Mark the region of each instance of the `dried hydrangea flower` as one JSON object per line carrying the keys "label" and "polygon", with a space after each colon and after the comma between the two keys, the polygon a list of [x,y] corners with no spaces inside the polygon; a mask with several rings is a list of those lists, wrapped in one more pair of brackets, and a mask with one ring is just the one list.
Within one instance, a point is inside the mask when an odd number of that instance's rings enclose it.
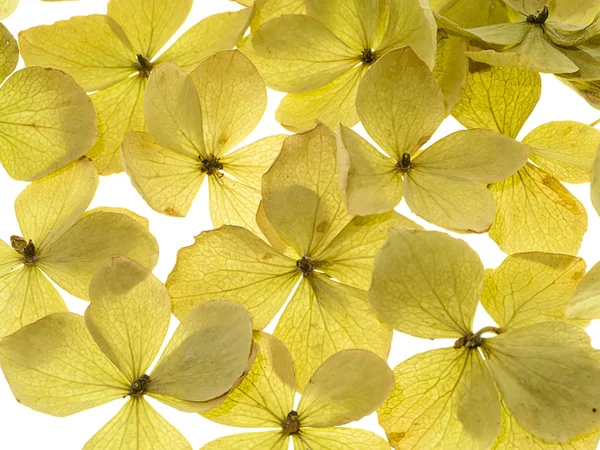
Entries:
{"label": "dried hydrangea flower", "polygon": [[463,232],[486,232],[492,224],[496,209],[494,198],[487,188],[487,183],[504,180],[526,164],[529,153],[528,147],[498,133],[486,130],[462,130],[445,137],[423,150],[422,145],[429,140],[444,119],[445,111],[443,95],[432,73],[410,48],[390,52],[372,67],[361,82],[356,100],[358,113],[366,130],[385,153],[380,151],[354,131],[342,125],[339,132],[340,170],[347,208],[350,213],[362,215],[381,213],[393,209],[404,198],[412,211],[424,219],[438,226]]}
{"label": "dried hydrangea flower", "polygon": [[69,293],[83,299],[88,299],[88,287],[93,274],[104,261],[114,256],[128,256],[152,270],[158,260],[158,244],[148,230],[148,224],[146,220],[126,210],[115,208],[98,208],[86,211],[96,191],[99,176],[94,165],[88,158],[83,158],[53,174],[32,183],[15,200],[15,211],[21,231],[21,236],[12,236],[10,246],[0,240],[0,338],[51,313],[65,311],[66,307],[60,295],[47,278]]}
{"label": "dried hydrangea flower", "polygon": [[175,315],[182,317],[197,304],[214,299],[231,300],[242,304],[253,314],[256,330],[262,330],[272,321],[292,294],[291,299],[279,321],[274,333],[289,349],[294,359],[298,388],[302,389],[315,369],[328,357],[341,349],[360,348],[371,350],[383,358],[387,357],[392,337],[391,330],[376,319],[369,308],[365,292],[369,285],[374,256],[393,225],[418,226],[395,212],[365,217],[354,217],[346,213],[341,196],[336,166],[336,137],[326,126],[322,125],[308,132],[289,137],[276,161],[263,178],[263,203],[256,217],[268,243],[242,227],[228,226],[198,234],[194,245],[179,250],[176,266],[167,280]]}
{"label": "dried hydrangea flower", "polygon": [[20,32],[19,37],[23,59],[28,66],[32,65],[52,67],[63,70],[72,75],[87,92],[98,91],[91,95],[97,111],[100,137],[87,156],[93,159],[102,175],[123,171],[119,150],[127,131],[145,131],[144,108],[144,95],[148,78],[154,67],[163,62],[175,62],[187,71],[192,71],[202,60],[218,51],[232,48],[244,34],[252,17],[252,8],[233,13],[222,13],[205,18],[187,31],[170,47],[162,52],[165,45],[185,21],[194,0],[110,0],[107,15],[93,15],[76,17],[47,26],[39,26]]}
{"label": "dried hydrangea flower", "polygon": [[[462,448],[487,449],[495,445],[501,449],[512,440],[515,448],[525,448],[531,445],[554,448],[598,441],[600,392],[600,385],[591,381],[600,376],[600,362],[581,323],[571,323],[565,320],[564,309],[585,269],[584,261],[574,256],[537,253],[511,255],[498,269],[485,273],[479,257],[465,242],[438,232],[398,228],[391,229],[389,238],[377,256],[369,296],[372,307],[379,317],[399,331],[428,339],[455,338],[453,347],[438,349],[419,354],[399,364],[394,371],[396,382],[393,392],[378,412],[380,422],[394,448]],[[483,305],[495,323],[476,332],[471,329],[480,297]]]}
{"label": "dried hydrangea flower", "polygon": [[99,268],[91,282],[89,295],[91,302],[83,317],[69,312],[51,314],[3,339],[0,345],[0,364],[12,391],[20,403],[37,411],[57,416],[66,416],[125,397],[130,397],[118,414],[87,442],[84,449],[192,449],[187,440],[152,408],[144,397],[149,396],[180,410],[190,412],[203,412],[221,404],[229,392],[241,381],[253,359],[252,322],[250,314],[237,304],[223,301],[206,303],[195,308],[181,322],[152,371],[147,371],[162,346],[168,329],[171,313],[168,293],[164,286],[148,269],[129,259],[119,257],[109,260]]}
{"label": "dried hydrangea flower", "polygon": [[146,117],[150,133],[132,132],[127,135],[122,147],[123,161],[127,172],[137,190],[154,210],[174,216],[185,216],[203,182],[207,179],[209,186],[209,205],[213,226],[218,227],[224,224],[241,225],[259,233],[255,218],[260,200],[260,179],[278,154],[286,135],[277,135],[264,138],[239,149],[235,147],[252,132],[262,118],[267,102],[266,86],[253,64],[239,51],[224,51],[211,56],[189,75],[171,62],[158,66],[150,77],[146,94]]}
{"label": "dried hydrangea flower", "polygon": [[373,62],[394,49],[409,46],[433,69],[435,59],[436,47],[436,23],[427,5],[418,0],[339,0],[335,1],[305,0],[306,14],[287,14],[268,21],[246,39],[241,48],[256,64],[269,87],[290,94],[283,99],[276,114],[276,119],[291,131],[303,131],[314,126],[317,121],[336,128],[340,122],[350,126],[358,122],[354,99],[359,82]]}
{"label": "dried hydrangea flower", "polygon": [[[530,147],[530,161],[523,168],[507,179],[489,186],[497,204],[496,215],[489,234],[507,254],[518,252],[539,251],[574,254],[578,252],[587,228],[587,214],[583,205],[562,183],[586,183],[590,181],[590,172],[600,141],[600,131],[588,125],[572,121],[555,121],[537,127],[523,138],[522,142]],[[472,62],[467,86],[460,104],[455,108],[453,115],[464,127],[476,129],[489,129],[516,139],[538,102],[541,92],[541,80],[539,74],[518,68],[493,67]]]}
{"label": "dried hydrangea flower", "polygon": [[290,354],[281,342],[268,334],[256,332],[256,341],[260,349],[256,361],[248,375],[222,405],[202,415],[223,425],[252,428],[272,428],[268,431],[245,433],[220,438],[203,446],[202,450],[260,449],[287,450],[291,439],[296,449],[363,449],[386,450],[390,447],[385,440],[369,431],[339,427],[372,413],[388,397],[393,385],[393,375],[386,362],[373,353],[363,350],[344,350],[328,358],[312,375],[297,407],[295,407],[295,384],[294,367]]}

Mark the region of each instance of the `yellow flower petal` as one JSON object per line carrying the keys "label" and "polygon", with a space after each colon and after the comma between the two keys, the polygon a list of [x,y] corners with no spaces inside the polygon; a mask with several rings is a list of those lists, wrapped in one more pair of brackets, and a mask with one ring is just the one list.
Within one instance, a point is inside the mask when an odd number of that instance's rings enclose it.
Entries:
{"label": "yellow flower petal", "polygon": [[346,44],[324,25],[314,18],[303,15],[284,15],[267,22],[251,35],[251,52],[256,53],[258,57],[253,59],[268,86],[277,90],[296,93],[312,91],[326,85],[360,62],[360,54]]}
{"label": "yellow flower petal", "polygon": [[86,155],[93,160],[101,175],[107,175],[124,171],[120,148],[125,136],[130,131],[144,131],[146,127],[146,120],[144,114],[144,104],[146,85],[146,79],[135,76],[122,81],[106,89],[98,91],[90,96],[96,109],[97,114],[99,137],[94,146]]}
{"label": "yellow flower petal", "polygon": [[416,229],[422,228],[420,226],[394,211],[384,214],[356,217],[339,233],[325,250],[316,259],[326,261],[326,264],[320,265],[319,269],[324,271],[330,276],[344,283],[357,288],[367,290],[371,284],[372,274],[375,257],[387,238],[391,227],[400,226]]}
{"label": "yellow flower petal", "polygon": [[[337,146],[336,137],[330,129],[323,125],[319,125],[314,129],[307,132],[289,137],[284,143],[281,153],[263,179],[262,189],[263,199],[267,198],[270,192],[276,192],[285,187],[293,185],[303,186],[318,194],[319,207],[314,218],[314,227],[311,231],[312,237],[310,252],[316,254],[326,247],[331,241],[347,224],[353,217],[346,214],[339,188],[339,179],[336,160]],[[269,211],[265,204],[265,211],[269,220],[274,221],[272,216],[276,214],[281,215],[279,210]],[[283,221],[289,218],[280,217]]]}
{"label": "yellow flower petal", "polygon": [[583,29],[592,23],[600,12],[600,6],[595,0],[581,0],[576,3],[574,3],[568,0],[554,0],[549,3],[549,13],[552,20],[571,27],[575,29]]}
{"label": "yellow flower petal", "polygon": [[379,318],[401,332],[424,338],[445,338],[462,337],[470,333],[484,275],[483,268],[478,256],[464,241],[453,238],[443,233],[397,227],[391,230],[387,241],[378,254],[375,261],[372,284],[369,293],[370,304]]}
{"label": "yellow flower petal", "polygon": [[[267,105],[267,98],[266,87],[256,68],[248,58],[238,51],[224,51],[207,58],[199,67],[190,74],[199,96],[202,114],[202,124],[207,155],[220,157],[242,141],[251,133],[261,120]],[[188,114],[187,109],[183,111]]]}
{"label": "yellow flower petal", "polygon": [[201,164],[199,160],[163,147],[148,133],[130,132],[126,136],[122,146],[122,152],[124,165],[133,185],[150,207],[157,211],[168,215],[182,217],[187,214],[196,196],[206,175],[201,172]]}
{"label": "yellow flower petal", "polygon": [[596,412],[600,402],[600,386],[590,381],[600,377],[600,364],[586,332],[578,325],[557,321],[540,323],[520,328],[516,328],[484,341],[483,348],[487,357],[486,361],[501,393],[508,410],[522,426],[535,436],[546,441],[563,443],[598,428],[600,417]]}
{"label": "yellow flower petal", "polygon": [[194,70],[203,60],[217,52],[233,48],[242,38],[250,23],[253,13],[253,8],[247,8],[236,12],[229,12],[212,15],[199,22],[182,35],[170,48],[157,59],[156,63],[170,61],[175,63],[188,72]]}
{"label": "yellow flower petal", "polygon": [[261,428],[265,427],[278,428],[282,426],[282,422],[293,409],[295,392],[295,378],[292,358],[284,345],[271,335],[261,332],[255,332],[254,339],[259,348],[259,352],[250,372],[238,387],[232,392],[221,406],[202,415],[207,418],[216,422],[230,426]]}
{"label": "yellow flower petal", "polygon": [[289,296],[300,275],[293,260],[279,253],[248,231],[239,227],[225,226],[220,229],[201,233],[197,237],[194,245],[179,250],[177,262],[166,283],[172,300],[174,314],[181,319],[198,304],[212,300],[230,300],[243,304],[253,316],[255,329],[264,329],[281,308]]}
{"label": "yellow flower petal", "polygon": [[0,160],[11,177],[21,180],[31,180],[40,178],[57,170],[83,155],[93,144],[97,137],[95,113],[91,100],[70,76],[60,71],[38,67],[30,67],[19,71],[9,78],[0,89]]}
{"label": "yellow flower petal", "polygon": [[383,154],[357,133],[351,129],[341,125],[338,136],[338,161],[340,176],[340,187],[345,198],[345,204],[349,213],[360,215],[384,213],[389,211],[400,203],[403,193],[402,187],[403,181],[401,173],[396,167],[397,163],[387,155]]}
{"label": "yellow flower petal", "polygon": [[379,144],[382,149],[399,161],[404,153],[414,154],[433,134],[445,117],[444,98],[439,86],[430,70],[417,56],[412,50],[405,48],[387,54],[368,70],[359,87],[356,101],[358,113],[365,128],[371,137]]}
{"label": "yellow flower petal", "polygon": [[301,434],[293,435],[295,450],[358,450],[362,449],[377,450],[389,450],[390,445],[386,440],[370,431],[350,428],[326,427],[328,428],[308,428],[303,430]]}
{"label": "yellow flower petal", "polygon": [[558,180],[531,164],[527,164],[524,168],[503,182],[493,184],[489,187],[497,203],[497,210],[493,225],[489,231],[490,237],[495,240],[503,251],[509,254],[530,251],[540,251],[570,254],[576,254],[581,246],[583,236],[587,229],[587,214],[584,207]]}
{"label": "yellow flower petal", "polygon": [[6,267],[7,271],[0,276],[0,337],[6,336],[50,314],[66,311],[67,309],[62,298],[43,273],[35,267],[25,266],[9,271],[23,263],[12,259],[12,267]]}
{"label": "yellow flower petal", "polygon": [[437,43],[437,28],[436,21],[428,4],[424,3],[419,0],[390,0],[388,26],[387,31],[384,36],[380,45],[377,50],[384,53],[390,50],[408,46],[413,50],[420,59],[426,63],[429,69],[433,70],[435,64],[435,60]]}
{"label": "yellow flower petal", "polygon": [[185,21],[192,6],[194,0],[185,0],[174,2],[167,0],[111,0],[108,5],[107,14],[121,25],[128,37],[134,51],[149,60],[153,58],[156,54],[177,31]]}
{"label": "yellow flower petal", "polygon": [[262,450],[267,448],[270,450],[288,450],[289,444],[289,437],[280,431],[267,431],[263,432],[242,433],[220,438],[208,443],[201,448],[203,450]]}
{"label": "yellow flower petal", "polygon": [[306,12],[305,4],[304,0],[256,0],[252,2],[251,0],[240,0],[249,3],[245,6],[250,6],[253,2],[255,10],[251,25],[252,31],[256,31],[263,24],[276,17],[286,14],[305,14]]}
{"label": "yellow flower petal", "polygon": [[433,10],[464,27],[470,28],[474,28],[497,23],[504,23],[509,21],[506,6],[511,0],[494,0],[431,0],[430,5]]}
{"label": "yellow flower petal", "polygon": [[92,15],[88,16],[78,16],[49,25],[43,25],[19,32],[20,50],[26,65],[31,66],[51,67],[69,73],[87,91],[93,91],[113,85],[135,73],[136,55],[124,31],[116,21],[106,15]]}
{"label": "yellow flower petal", "polygon": [[513,138],[517,136],[537,104],[541,95],[541,76],[537,73],[514,67],[496,67],[475,63],[471,63],[467,79],[467,86],[461,101],[453,112],[453,116],[463,125],[468,128],[481,128],[493,130]]}
{"label": "yellow flower petal", "polygon": [[191,446],[182,434],[157,413],[148,402],[142,399],[130,399],[114,418],[112,419],[89,440],[83,448],[87,450],[103,450],[107,449],[134,450],[150,450],[158,448],[173,450],[192,450]]}
{"label": "yellow flower petal", "polygon": [[98,183],[98,176],[94,165],[88,158],[82,158],[76,162],[44,178],[30,184],[19,195],[15,202],[15,211],[23,237],[26,241],[31,240],[37,249],[42,250],[46,248],[67,232],[83,214],[94,197]]}
{"label": "yellow flower petal", "polygon": [[[16,69],[19,58],[19,49],[16,40],[4,25],[0,24],[0,37],[1,41],[0,58],[0,82],[2,82]],[[2,6],[0,6],[0,17],[2,14]]]}
{"label": "yellow flower petal", "polygon": [[404,190],[405,199],[411,211],[429,222],[442,227],[460,232],[486,233],[492,225],[496,208],[493,195],[489,191],[482,183],[462,180],[439,175],[425,171],[413,170],[405,179]]}
{"label": "yellow flower petal", "polygon": [[591,432],[585,435],[576,438],[564,444],[556,443],[550,443],[537,438],[520,425],[515,419],[507,410],[504,404],[502,406],[503,420],[502,427],[492,450],[510,450],[518,448],[520,450],[596,450],[600,436],[600,432]]}
{"label": "yellow flower petal", "polygon": [[566,316],[570,318],[587,319],[594,319],[600,316],[600,264],[595,264],[583,278],[577,286],[574,295],[570,298],[565,311]]}
{"label": "yellow flower petal", "polygon": [[550,122],[535,129],[523,139],[523,143],[532,146],[531,160],[539,167],[559,180],[568,183],[584,183],[589,182],[591,169],[595,156],[600,145],[600,131],[588,125],[571,121]]}
{"label": "yellow flower petal", "polygon": [[501,329],[510,329],[547,321],[565,319],[565,307],[585,273],[585,263],[582,259],[573,256],[544,253],[524,253],[508,256],[498,268],[486,270],[481,301],[486,310]]}
{"label": "yellow flower petal", "polygon": [[266,237],[266,241],[276,250],[282,254],[291,258],[297,257],[296,251],[288,245],[274,227],[266,215],[262,201],[260,202],[256,217],[256,220],[262,234]]}
{"label": "yellow flower petal", "polygon": [[4,241],[0,240],[0,274],[4,274],[9,272],[22,264],[22,256],[7,244]]}
{"label": "yellow flower petal", "polygon": [[303,394],[298,407],[298,411],[301,427],[325,427],[341,425],[360,419],[374,412],[385,400],[392,390],[394,383],[394,376],[387,363],[372,352],[354,349],[342,351],[328,358],[313,374]]}
{"label": "yellow flower petal", "polygon": [[501,181],[511,176],[525,165],[529,157],[529,147],[501,134],[486,130],[479,129],[455,132],[436,142],[412,161],[413,171],[409,172],[409,176],[417,170],[421,173],[444,176],[449,179],[466,180],[484,183],[489,183]]}
{"label": "yellow flower petal", "polygon": [[306,11],[307,15],[313,17],[323,24],[350,47],[360,54],[366,49],[371,49],[375,47],[375,35],[380,19],[380,11],[379,0],[369,0],[325,2],[317,0],[306,0]]}
{"label": "yellow flower petal", "polygon": [[382,407],[378,410],[379,422],[384,429],[392,446],[396,449],[464,448],[479,449],[490,448],[500,430],[501,420],[501,412],[500,401],[490,374],[477,350],[445,348],[416,355],[397,366],[394,371],[396,381],[394,389]]}
{"label": "yellow flower petal", "polygon": [[191,78],[181,69],[173,63],[164,63],[154,69],[149,79],[145,99],[145,110],[148,128],[155,139],[164,147],[190,157],[197,157],[205,154],[205,143],[202,133],[203,119],[197,90]]}
{"label": "yellow flower petal", "polygon": [[288,130],[295,132],[301,132],[314,127],[320,122],[332,128],[336,128],[340,123],[350,126],[355,125],[359,120],[355,102],[356,95],[360,81],[365,71],[364,65],[359,65],[348,70],[343,74],[324,86],[313,91],[286,95],[280,103],[275,115],[277,121]]}
{"label": "yellow flower petal", "polygon": [[232,302],[214,301],[199,305],[184,317],[164,351],[152,373],[147,393],[173,397],[184,400],[197,402],[208,401],[228,393],[245,374],[252,351],[252,316],[241,306]]}
{"label": "yellow flower petal", "polygon": [[18,6],[19,0],[2,0],[2,2],[0,2],[0,20],[4,20],[14,12]]}
{"label": "yellow flower petal", "polygon": [[171,307],[168,292],[162,283],[152,275],[150,270],[130,259],[118,257],[108,260],[98,268],[90,283],[90,304],[85,313],[86,324],[92,336],[100,348],[132,383],[146,373],[162,345],[168,329],[171,312]]}
{"label": "yellow flower petal", "polygon": [[433,71],[435,77],[444,95],[446,114],[450,115],[461,100],[466,86],[469,63],[468,59],[464,54],[467,48],[465,40],[459,37],[450,35],[443,30],[438,30],[438,44],[436,58],[436,65]]}
{"label": "yellow flower petal", "polygon": [[100,405],[127,395],[130,386],[125,378],[97,346],[87,330],[83,317],[73,313],[64,312],[49,315],[3,339],[0,344],[0,361],[4,373],[13,393],[20,403],[38,411],[57,416],[65,416]]}
{"label": "yellow flower petal", "polygon": [[365,292],[328,279],[321,275],[314,275],[303,278],[277,325],[274,335],[284,343],[291,353],[295,366],[297,387],[299,391],[303,390],[315,370],[330,356],[341,350],[359,348],[373,351],[382,358],[387,358],[392,337],[391,329],[379,321],[370,310]]}

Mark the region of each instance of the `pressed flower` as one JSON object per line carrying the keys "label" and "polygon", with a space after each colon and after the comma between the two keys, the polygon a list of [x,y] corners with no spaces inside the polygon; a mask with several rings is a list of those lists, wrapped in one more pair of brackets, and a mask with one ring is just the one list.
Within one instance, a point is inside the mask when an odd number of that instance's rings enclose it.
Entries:
{"label": "pressed flower", "polygon": [[124,165],[135,187],[152,208],[159,212],[175,216],[185,216],[203,182],[208,179],[211,217],[215,227],[227,224],[244,226],[258,232],[255,217],[260,201],[260,179],[280,151],[285,135],[278,135],[267,137],[239,149],[234,148],[251,133],[261,119],[267,104],[266,88],[254,65],[239,51],[224,51],[211,56],[189,75],[172,63],[165,63],[156,68],[150,77],[146,94],[146,118],[150,133],[132,132],[127,135],[122,148]]}
{"label": "pressed flower", "polygon": [[197,304],[216,299],[231,300],[242,304],[253,314],[255,329],[262,330],[269,324],[292,294],[291,298],[273,334],[284,342],[294,358],[298,388],[303,388],[316,368],[328,357],[342,349],[361,348],[373,351],[384,359],[388,355],[392,335],[390,329],[378,321],[370,311],[364,290],[368,288],[375,254],[393,225],[417,226],[395,212],[365,217],[354,217],[346,213],[342,201],[336,167],[336,137],[326,126],[321,125],[309,132],[289,137],[276,161],[263,178],[263,202],[257,214],[258,222],[269,243],[242,227],[228,226],[199,234],[194,244],[179,251],[176,265],[167,282],[175,314],[181,318]]}
{"label": "pressed flower", "polygon": [[223,13],[208,17],[196,24],[185,33],[169,48],[163,51],[163,47],[183,24],[192,6],[193,0],[172,1],[168,0],[110,0],[107,15],[95,15],[76,17],[47,26],[39,26],[20,32],[19,37],[23,59],[27,65],[54,67],[71,74],[86,91],[94,92],[91,96],[97,111],[100,138],[88,154],[98,167],[100,174],[105,175],[123,170],[119,149],[127,131],[144,131],[146,127],[144,116],[144,95],[148,78],[155,66],[163,62],[174,62],[190,73],[203,60],[218,51],[232,48],[244,34],[252,17],[252,7],[233,13]]}
{"label": "pressed flower", "polygon": [[387,450],[390,446],[384,439],[369,431],[338,426],[360,419],[373,412],[388,397],[393,385],[393,375],[386,362],[373,353],[363,350],[344,350],[328,358],[314,373],[299,402],[295,408],[295,380],[293,363],[290,354],[281,342],[268,334],[256,332],[256,341],[260,349],[256,361],[248,375],[223,404],[202,415],[216,422],[230,426],[273,429],[268,431],[237,434],[218,439],[203,446],[203,450],[231,449],[256,450],[262,449],[287,450],[291,439],[295,449],[366,449]]}
{"label": "pressed flower", "polygon": [[385,153],[380,151],[354,131],[342,125],[339,132],[340,170],[347,208],[350,213],[362,215],[381,213],[393,209],[404,198],[412,211],[424,219],[438,226],[463,232],[486,232],[493,223],[496,206],[493,196],[486,187],[487,183],[504,180],[526,164],[530,148],[504,135],[486,130],[462,130],[449,135],[421,151],[422,145],[428,141],[445,117],[444,98],[436,80],[425,64],[409,48],[390,52],[373,66],[360,84],[357,97],[357,109],[366,130]]}
{"label": "pressed flower", "polygon": [[[592,381],[600,374],[598,358],[581,324],[565,321],[564,310],[585,270],[584,260],[573,256],[542,253],[523,253],[508,257],[498,269],[485,273],[477,254],[464,242],[438,232],[397,228],[391,229],[389,238],[377,256],[369,296],[372,307],[379,317],[399,331],[428,339],[449,338],[456,339],[453,347],[434,350],[416,355],[396,366],[394,391],[379,410],[379,420],[394,448],[470,448],[474,449],[505,448],[552,448],[571,447],[595,448],[598,438],[600,386]],[[472,329],[475,312],[480,300],[495,323],[476,332]]]}
{"label": "pressed flower", "polygon": [[48,278],[69,293],[83,299],[88,299],[88,287],[94,273],[103,262],[114,256],[126,256],[135,260],[151,270],[158,260],[158,244],[148,230],[148,224],[146,220],[126,210],[115,208],[97,208],[86,211],[95,193],[98,183],[98,175],[94,164],[85,157],[47,177],[31,183],[15,200],[15,211],[21,231],[20,236],[11,236],[9,245],[0,240],[0,338],[51,313],[66,311],[66,307],[58,291],[53,287]]}
{"label": "pressed flower", "polygon": [[162,283],[151,274],[150,270],[127,258],[117,257],[109,260],[100,267],[91,281],[89,295],[91,302],[83,317],[69,312],[51,314],[3,339],[0,345],[0,364],[12,391],[20,403],[37,411],[57,416],[66,416],[125,397],[129,397],[120,412],[86,443],[84,449],[192,449],[187,440],[152,408],[144,397],[149,396],[180,410],[191,412],[206,411],[222,403],[229,392],[240,382],[253,358],[251,316],[240,306],[230,302],[211,302],[198,306],[182,320],[152,371],[147,370],[159,351],[167,332],[171,313],[168,293]]}

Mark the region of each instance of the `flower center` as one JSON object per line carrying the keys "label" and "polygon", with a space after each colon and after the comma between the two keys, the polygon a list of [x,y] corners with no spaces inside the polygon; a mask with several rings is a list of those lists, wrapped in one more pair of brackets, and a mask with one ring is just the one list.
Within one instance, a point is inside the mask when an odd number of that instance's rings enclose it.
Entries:
{"label": "flower center", "polygon": [[218,175],[220,178],[222,175],[221,170],[223,169],[223,165],[218,157],[217,159],[213,154],[209,158],[205,158],[201,160],[201,171],[209,175]]}
{"label": "flower center", "polygon": [[362,63],[368,65],[368,64],[372,64],[377,58],[374,49],[369,48],[365,48],[367,49],[364,49],[361,55],[361,59]]}
{"label": "flower center", "polygon": [[150,377],[148,375],[144,374],[133,382],[130,387],[129,394],[131,397],[138,398],[142,397],[145,393],[148,385],[150,381]]}
{"label": "flower center", "polygon": [[548,18],[549,14],[549,9],[547,5],[541,10],[541,11],[536,14],[532,14],[527,17],[526,20],[529,24],[530,23],[541,25],[545,23]]}
{"label": "flower center", "polygon": [[402,156],[401,160],[396,164],[396,169],[401,172],[403,173],[407,173],[408,172],[412,169],[411,156],[409,153],[404,153]]}
{"label": "flower center", "polygon": [[35,246],[31,240],[27,241],[19,236],[11,236],[10,240],[13,249],[22,255],[24,263],[27,265],[32,265],[37,261],[38,257]]}
{"label": "flower center", "polygon": [[139,53],[136,57],[138,62],[135,66],[139,73],[142,78],[148,78],[150,75],[154,67],[150,60]]}
{"label": "flower center", "polygon": [[502,332],[499,328],[489,326],[483,328],[476,333],[469,333],[455,341],[454,346],[455,349],[459,349],[465,347],[469,349],[473,349],[478,347],[482,345],[484,340],[485,339],[481,336],[485,333],[492,333],[499,334]]}
{"label": "flower center", "polygon": [[306,277],[310,276],[313,272],[314,271],[314,267],[313,260],[308,256],[303,256],[302,258],[296,261],[296,266],[305,278]]}
{"label": "flower center", "polygon": [[300,429],[300,422],[298,417],[298,413],[295,411],[291,411],[287,416],[285,420],[282,424],[282,428],[283,432],[287,435],[292,435],[298,433]]}

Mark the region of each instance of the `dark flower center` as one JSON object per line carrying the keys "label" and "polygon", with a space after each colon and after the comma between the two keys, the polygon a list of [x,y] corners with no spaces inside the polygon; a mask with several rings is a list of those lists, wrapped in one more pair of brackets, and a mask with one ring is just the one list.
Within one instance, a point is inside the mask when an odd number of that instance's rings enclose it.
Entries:
{"label": "dark flower center", "polygon": [[310,276],[313,272],[314,271],[314,267],[313,260],[308,256],[303,256],[302,258],[296,261],[296,266],[305,278],[306,277]]}
{"label": "dark flower center", "polygon": [[150,377],[148,375],[144,374],[133,382],[130,387],[129,394],[131,397],[138,398],[142,397],[145,393],[148,385],[150,381]]}
{"label": "dark flower center", "polygon": [[476,333],[469,333],[455,341],[454,346],[455,349],[459,349],[465,347],[469,349],[473,349],[478,347],[482,345],[484,341],[483,334],[487,333],[491,333],[500,334],[502,330],[495,327],[489,326],[483,328]]}
{"label": "dark flower center", "polygon": [[140,54],[136,55],[138,63],[134,65],[139,72],[141,77],[145,78],[149,77],[154,67],[150,60]]}
{"label": "dark flower center", "polygon": [[23,260],[25,264],[30,265],[34,264],[38,257],[35,246],[31,240],[27,241],[19,236],[11,236],[10,240],[13,249],[23,256]]}
{"label": "dark flower center", "polygon": [[285,420],[282,424],[282,428],[283,432],[287,435],[292,435],[298,433],[300,429],[300,422],[298,417],[298,413],[295,411],[291,411],[287,416]]}
{"label": "dark flower center", "polygon": [[548,18],[549,14],[549,9],[547,5],[541,10],[541,11],[536,14],[532,14],[527,17],[526,20],[529,24],[530,23],[541,25],[545,23]]}
{"label": "dark flower center", "polygon": [[201,171],[206,174],[211,175],[217,174],[219,177],[222,176],[221,170],[223,169],[223,165],[218,157],[217,159],[213,154],[209,158],[205,158],[201,160]]}
{"label": "dark flower center", "polygon": [[404,153],[402,156],[401,160],[396,164],[396,169],[402,173],[406,173],[410,171],[412,167],[411,159],[411,155],[408,153]]}
{"label": "dark flower center", "polygon": [[361,55],[361,60],[363,64],[372,64],[377,58],[374,50],[370,48],[366,48],[368,49],[364,49]]}

